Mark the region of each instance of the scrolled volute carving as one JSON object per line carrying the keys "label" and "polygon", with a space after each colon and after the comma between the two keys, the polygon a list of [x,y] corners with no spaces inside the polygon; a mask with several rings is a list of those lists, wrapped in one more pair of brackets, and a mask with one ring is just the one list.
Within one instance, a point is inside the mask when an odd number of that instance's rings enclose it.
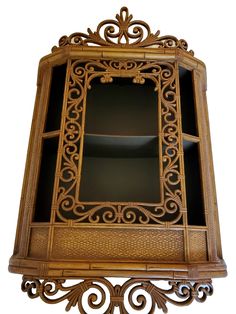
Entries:
{"label": "scrolled volute carving", "polygon": [[[22,291],[27,293],[30,298],[35,298],[40,297],[44,302],[54,304],[67,300],[66,312],[73,307],[77,306],[80,314],[87,314],[85,306],[100,314],[102,313],[107,314],[114,313],[116,307],[118,307],[121,314],[129,314],[129,308],[136,311],[145,311],[150,314],[154,314],[156,306],[166,314],[168,310],[167,305],[168,302],[174,305],[181,306],[185,306],[190,304],[195,300],[198,302],[204,302],[208,296],[213,295],[213,287],[211,281],[192,282],[186,281],[169,281],[169,287],[164,289],[157,286],[158,280],[150,281],[147,279],[130,279],[124,282],[123,285],[117,285],[113,286],[111,282],[104,278],[87,278],[72,286],[67,286],[65,280],[57,279],[40,280],[35,278],[28,278],[24,276],[22,284]],[[128,304],[124,301],[127,294]],[[56,296],[58,292],[61,296]]]}
{"label": "scrolled volute carving", "polygon": [[[174,36],[170,35],[160,36],[160,32],[159,29],[156,33],[152,33],[148,24],[141,20],[133,20],[133,15],[129,13],[128,7],[122,7],[120,10],[120,14],[116,14],[116,20],[110,19],[100,22],[95,33],[88,27],[87,34],[80,32],[73,33],[69,36],[62,36],[59,41],[59,47],[62,47],[70,45],[81,46],[87,46],[92,45],[108,47],[141,48],[147,47],[164,48],[178,48],[187,52],[192,55],[195,53],[192,50],[188,51],[188,43],[183,39],[178,39]],[[51,49],[54,51],[59,48],[55,46]]]}
{"label": "scrolled volute carving", "polygon": [[[177,111],[176,82],[175,68],[174,64],[167,62],[124,60],[76,60],[71,63],[70,74],[68,81],[69,86],[66,113],[64,116],[63,145],[61,163],[59,175],[59,183],[56,213],[60,221],[66,221],[70,219],[78,223],[104,223],[108,224],[112,223],[133,224],[165,224],[167,221],[172,224],[179,222],[182,217],[182,202],[180,166],[179,125]],[[80,175],[81,154],[80,153],[80,142],[82,134],[82,117],[85,113],[83,101],[87,91],[92,88],[92,80],[98,77],[102,83],[111,83],[114,78],[122,73],[125,77],[129,76],[134,84],[143,84],[147,80],[152,81],[154,90],[159,94],[160,100],[159,104],[161,113],[161,133],[159,137],[163,152],[159,155],[162,160],[162,192],[161,201],[155,204],[133,203],[126,203],[120,204],[113,202],[91,204],[79,201],[76,195],[77,186]]]}

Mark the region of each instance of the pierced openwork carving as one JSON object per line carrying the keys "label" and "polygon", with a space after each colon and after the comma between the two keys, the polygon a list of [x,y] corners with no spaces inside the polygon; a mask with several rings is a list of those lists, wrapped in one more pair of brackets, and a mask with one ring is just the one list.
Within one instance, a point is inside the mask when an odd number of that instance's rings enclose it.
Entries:
{"label": "pierced openwork carving", "polygon": [[[129,13],[128,8],[122,7],[119,14],[116,15],[116,20],[111,19],[102,21],[97,27],[97,30],[94,32],[88,27],[88,34],[79,32],[71,34],[70,36],[64,36],[59,39],[59,48],[68,45],[87,46],[92,44],[94,45],[112,47],[129,47],[133,48],[154,46],[156,48],[178,48],[187,51],[188,49],[188,43],[183,39],[178,39],[174,36],[168,35],[164,36],[160,36],[160,31],[158,30],[155,34],[151,33],[150,27],[146,22],[139,20],[132,20],[133,16]],[[192,55],[194,54],[192,50],[188,51]],[[57,47],[53,47],[53,51],[57,49]]]}
{"label": "pierced openwork carving", "polygon": [[[114,313],[115,308],[118,307],[121,314],[129,314],[125,300],[126,295],[128,306],[132,309],[137,311],[148,310],[148,314],[154,314],[157,307],[165,313],[169,312],[168,311],[166,302],[179,306],[185,306],[190,304],[195,300],[199,302],[204,302],[208,296],[213,295],[213,287],[210,281],[197,282],[177,281],[169,281],[169,288],[165,289],[159,288],[156,284],[157,280],[152,282],[147,279],[131,279],[127,281],[122,285],[117,285],[113,286],[111,282],[104,278],[85,279],[76,285],[70,286],[65,285],[65,280],[54,279],[48,280],[39,280],[39,279],[23,277],[22,290],[27,293],[30,298],[35,298],[40,297],[44,302],[54,304],[67,300],[66,312],[73,307],[78,306],[79,312],[83,314],[87,313],[84,307],[85,301],[90,309],[96,310],[100,313],[109,314]],[[103,308],[108,298],[109,302],[107,308]],[[64,293],[59,297],[55,297],[58,292]],[[175,295],[179,300],[174,299],[169,295]],[[87,300],[85,300],[85,294],[88,290]],[[150,306],[148,306],[148,300],[150,297]],[[101,297],[100,301],[97,300]],[[94,290],[89,290],[93,288]]]}
{"label": "pierced openwork carving", "polygon": [[[62,152],[61,156],[57,199],[56,208],[57,217],[62,221],[66,221],[70,218],[76,222],[103,223],[124,223],[126,224],[137,223],[145,224],[150,223],[158,223],[163,224],[167,221],[173,224],[181,220],[183,208],[182,204],[181,183],[182,177],[180,173],[180,154],[179,137],[180,129],[177,111],[176,82],[176,74],[175,65],[171,63],[150,61],[144,62],[139,61],[113,60],[79,60],[72,62],[70,69],[70,75],[67,83],[69,87],[68,92],[67,104],[64,117],[62,134]],[[92,88],[92,79],[98,77],[102,83],[111,83],[114,77],[132,77],[133,84],[144,84],[147,79],[152,80],[156,91],[160,100],[158,105],[161,118],[161,122],[159,128],[159,152],[162,163],[160,169],[161,191],[161,202],[156,204],[146,203],[126,203],[104,202],[100,203],[88,202],[79,202],[79,188],[83,147],[83,124],[86,106],[86,95],[88,90]]]}

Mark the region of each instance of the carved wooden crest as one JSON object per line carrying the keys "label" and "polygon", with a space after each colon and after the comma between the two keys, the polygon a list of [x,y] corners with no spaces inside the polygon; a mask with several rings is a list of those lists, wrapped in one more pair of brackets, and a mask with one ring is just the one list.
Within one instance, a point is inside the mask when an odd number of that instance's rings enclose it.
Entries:
{"label": "carved wooden crest", "polygon": [[[111,47],[134,48],[146,47],[163,48],[179,48],[193,55],[195,53],[191,50],[188,51],[188,43],[183,39],[178,39],[174,36],[170,35],[160,36],[160,30],[153,34],[150,29],[149,25],[145,22],[141,20],[133,20],[133,15],[129,13],[128,7],[121,7],[120,14],[116,14],[116,20],[111,19],[105,20],[99,23],[95,32],[88,28],[88,34],[78,32],[74,33],[69,36],[62,36],[59,41],[59,47],[70,45],[83,46],[96,46]],[[58,47],[53,47],[51,51],[55,51]]]}

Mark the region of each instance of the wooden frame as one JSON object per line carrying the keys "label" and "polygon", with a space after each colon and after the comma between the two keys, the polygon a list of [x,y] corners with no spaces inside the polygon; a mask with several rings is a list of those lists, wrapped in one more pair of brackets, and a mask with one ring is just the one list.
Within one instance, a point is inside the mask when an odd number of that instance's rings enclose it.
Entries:
{"label": "wooden frame", "polygon": [[[68,298],[67,309],[78,304],[81,313],[85,313],[83,308],[81,299],[84,292],[93,286],[104,293],[101,284],[106,286],[110,293],[110,304],[105,313],[113,313],[115,305],[120,308],[121,313],[128,313],[123,303],[125,291],[133,285],[150,293],[153,302],[150,314],[154,312],[156,305],[166,311],[166,301],[181,305],[190,304],[193,299],[202,302],[207,296],[212,294],[211,278],[226,276],[226,266],[222,258],[213,171],[206,100],[206,78],[205,65],[199,60],[193,57],[193,51],[187,52],[187,43],[172,36],[159,37],[159,31],[155,34],[151,33],[148,25],[142,21],[132,21],[127,8],[122,8],[116,19],[99,23],[96,33],[88,29],[88,34],[78,33],[62,37],[59,42],[59,48],[53,47],[53,53],[41,59],[39,67],[37,93],[23,187],[14,253],[10,261],[9,270],[24,275],[22,289],[31,297],[40,296],[45,302],[56,303]],[[96,77],[104,84],[110,84],[114,77],[130,77],[134,84],[144,84],[145,80],[152,80],[158,95],[158,103],[159,121],[158,125],[161,198],[160,203],[136,202],[79,202],[79,188],[83,155],[85,112],[86,114],[86,95]],[[198,225],[189,224],[186,197],[183,141],[197,143],[200,157],[201,187],[203,195],[205,224]],[[34,215],[42,152],[43,140],[54,138],[59,140],[50,218],[45,221],[35,221]],[[66,63],[66,75],[60,129],[45,132],[45,124],[48,107],[53,68]],[[185,134],[182,130],[179,66],[191,71],[198,135]],[[122,286],[112,287],[111,283],[103,277],[112,276],[133,278]],[[171,290],[160,289],[149,280],[171,280]],[[84,281],[74,286],[66,287],[62,284],[65,279],[79,279]],[[54,295],[58,290],[65,292],[64,298],[50,300],[50,295]],[[183,303],[171,300],[167,295],[173,293],[185,299]],[[132,298],[134,290],[130,292],[130,305],[135,308]],[[147,35],[144,39],[142,28],[146,29]],[[117,34],[115,28],[107,25],[114,24],[118,29]],[[103,37],[100,33],[105,28]],[[50,286],[50,282],[54,283],[54,287]],[[105,298],[98,307],[103,305]],[[144,304],[136,308],[141,309]]]}

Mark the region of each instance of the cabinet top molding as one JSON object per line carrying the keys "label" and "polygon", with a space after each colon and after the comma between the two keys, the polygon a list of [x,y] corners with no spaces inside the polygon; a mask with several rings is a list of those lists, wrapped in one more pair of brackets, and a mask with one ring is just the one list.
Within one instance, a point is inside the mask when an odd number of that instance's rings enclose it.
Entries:
{"label": "cabinet top molding", "polygon": [[[94,46],[112,47],[135,48],[153,47],[154,48],[178,48],[187,52],[192,55],[195,53],[191,50],[188,51],[188,43],[183,39],[178,39],[174,36],[170,35],[160,36],[160,32],[159,30],[154,34],[152,33],[148,24],[141,20],[133,20],[133,15],[129,13],[128,7],[122,7],[120,10],[120,14],[116,14],[116,20],[111,19],[105,20],[99,23],[95,32],[88,28],[88,34],[78,32],[74,33],[69,36],[62,36],[59,41],[59,48],[66,46],[70,45],[81,46]],[[53,52],[59,49],[55,45],[52,49]]]}

